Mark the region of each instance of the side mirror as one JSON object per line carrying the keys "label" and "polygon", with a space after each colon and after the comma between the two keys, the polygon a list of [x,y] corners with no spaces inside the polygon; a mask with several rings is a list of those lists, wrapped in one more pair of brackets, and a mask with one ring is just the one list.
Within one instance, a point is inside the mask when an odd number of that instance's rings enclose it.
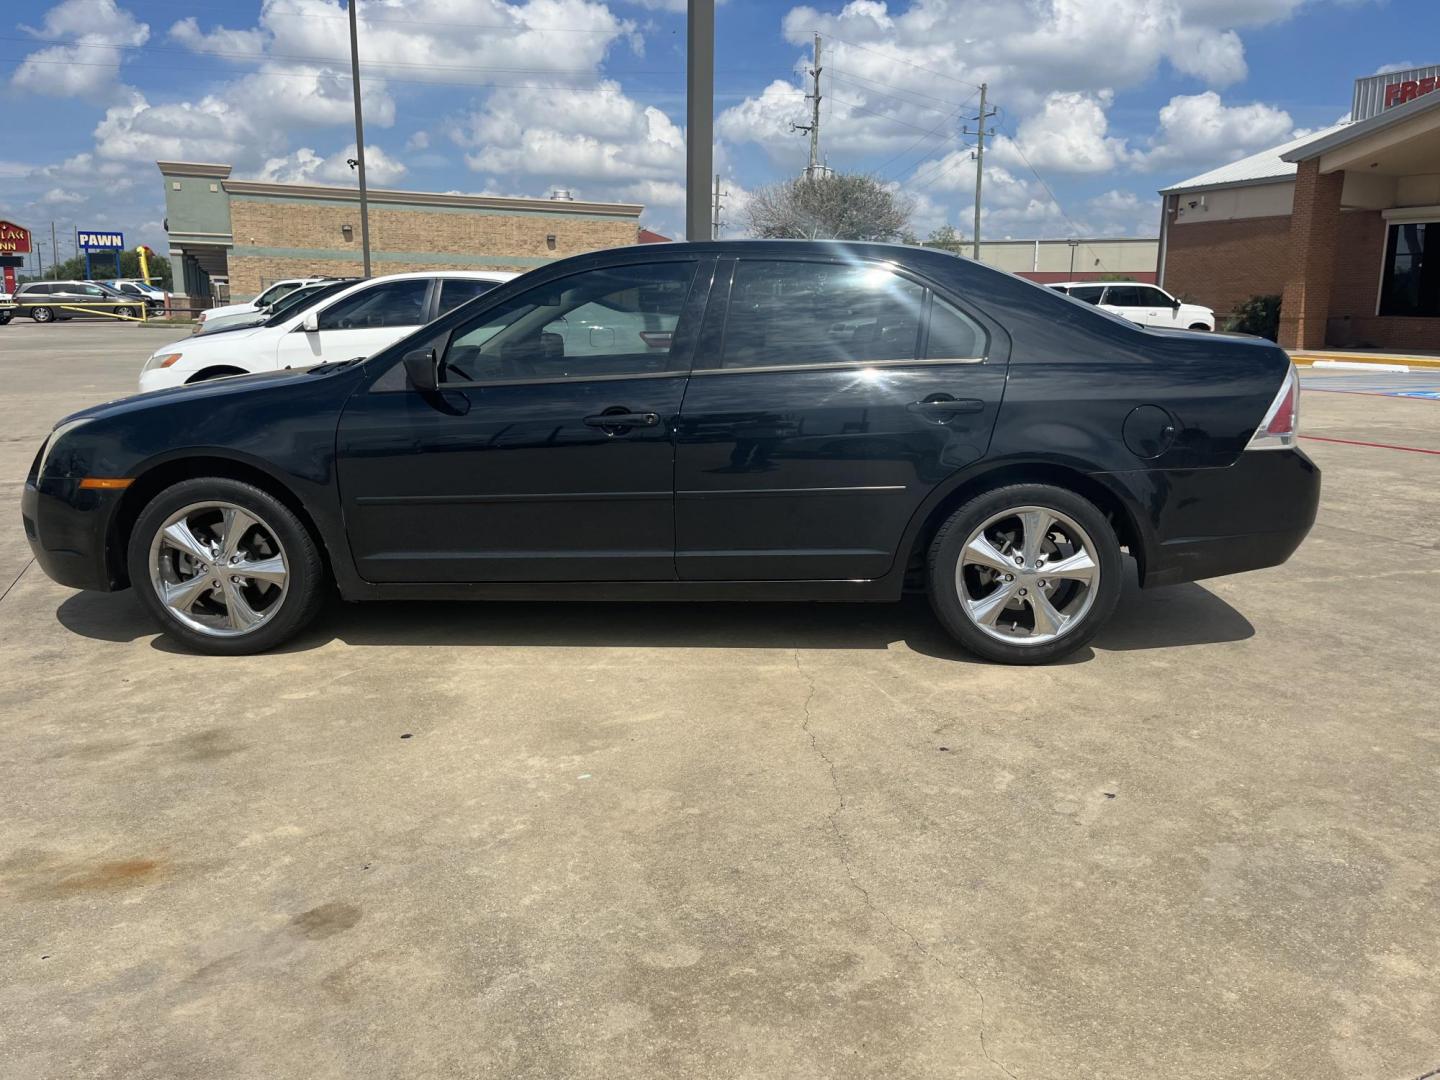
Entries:
{"label": "side mirror", "polygon": [[301,324],[301,329],[306,332],[317,332],[319,328],[318,321],[318,312],[312,311],[306,314]]}
{"label": "side mirror", "polygon": [[1181,307],[1181,303],[1180,299],[1172,297],[1171,302],[1172,309],[1177,310]]}
{"label": "side mirror", "polygon": [[401,358],[409,381],[414,388],[423,392],[436,392],[439,386],[439,357],[434,347],[409,351]]}

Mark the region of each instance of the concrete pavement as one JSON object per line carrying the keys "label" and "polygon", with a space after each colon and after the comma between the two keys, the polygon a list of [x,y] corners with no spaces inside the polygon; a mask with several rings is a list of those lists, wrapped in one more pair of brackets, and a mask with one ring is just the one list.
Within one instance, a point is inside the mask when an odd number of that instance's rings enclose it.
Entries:
{"label": "concrete pavement", "polygon": [[[1299,555],[1283,568],[1125,597],[1113,625],[1070,664],[1013,670],[972,662],[940,633],[922,602],[896,606],[334,605],[291,650],[250,659],[197,658],[156,637],[130,595],[73,594],[29,570],[0,603],[0,780],[6,827],[0,850],[0,1077],[622,1077],[1273,1078],[1409,1080],[1440,1066],[1440,837],[1435,829],[1434,615],[1440,595],[1436,457],[1401,450],[1309,441],[1326,477],[1320,522]],[[6,528],[0,529],[1,588],[28,559],[18,520],[19,483],[49,424],[66,411],[127,390],[161,334],[128,326],[0,327]],[[1315,435],[1440,450],[1440,402],[1316,391],[1307,375],[1304,430]]]}

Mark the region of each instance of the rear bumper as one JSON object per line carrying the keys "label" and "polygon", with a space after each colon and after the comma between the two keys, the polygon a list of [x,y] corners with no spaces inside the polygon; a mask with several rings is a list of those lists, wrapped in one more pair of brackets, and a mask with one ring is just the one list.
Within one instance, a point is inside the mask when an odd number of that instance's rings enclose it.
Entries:
{"label": "rear bumper", "polygon": [[125,586],[111,570],[107,556],[106,538],[119,493],[79,490],[77,480],[46,479],[42,489],[27,481],[22,494],[22,517],[25,534],[38,565],[53,581],[72,588],[108,591]]}
{"label": "rear bumper", "polygon": [[1246,451],[1228,469],[1162,470],[1105,474],[1104,479],[1125,491],[1153,531],[1142,561],[1142,586],[1153,587],[1260,569],[1281,564],[1300,546],[1314,523],[1320,495],[1320,471],[1301,450]]}

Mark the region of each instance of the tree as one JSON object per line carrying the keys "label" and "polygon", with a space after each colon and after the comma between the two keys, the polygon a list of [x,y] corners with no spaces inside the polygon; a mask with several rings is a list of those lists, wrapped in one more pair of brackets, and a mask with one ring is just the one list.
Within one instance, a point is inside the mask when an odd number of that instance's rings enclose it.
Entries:
{"label": "tree", "polygon": [[889,189],[872,176],[835,173],[813,178],[802,177],[769,185],[754,191],[745,211],[751,234],[763,238],[828,239],[872,241],[897,241],[907,233],[913,205],[910,199]]}
{"label": "tree", "polygon": [[954,253],[962,253],[967,245],[959,232],[947,223],[931,231],[923,246],[941,249]]}

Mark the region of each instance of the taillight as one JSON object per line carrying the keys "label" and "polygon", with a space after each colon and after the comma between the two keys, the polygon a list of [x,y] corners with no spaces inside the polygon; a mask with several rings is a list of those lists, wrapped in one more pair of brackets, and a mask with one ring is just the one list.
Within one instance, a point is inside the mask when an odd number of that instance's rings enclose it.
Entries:
{"label": "taillight", "polygon": [[1248,444],[1247,450],[1289,449],[1295,447],[1298,437],[1299,403],[1300,387],[1297,370],[1292,362],[1286,376],[1276,396]]}

